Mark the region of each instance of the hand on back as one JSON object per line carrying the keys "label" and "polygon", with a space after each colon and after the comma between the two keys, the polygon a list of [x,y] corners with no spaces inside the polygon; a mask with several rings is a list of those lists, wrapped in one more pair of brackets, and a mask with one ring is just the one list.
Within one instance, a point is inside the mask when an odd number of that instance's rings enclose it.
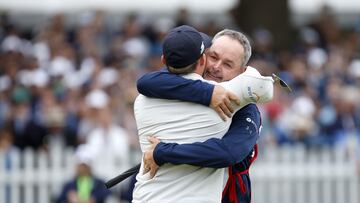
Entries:
{"label": "hand on back", "polygon": [[152,137],[148,137],[148,141],[151,143],[151,147],[145,152],[144,153],[143,159],[144,165],[144,174],[150,172],[150,176],[152,179],[155,175],[159,167],[156,163],[154,159],[153,154],[155,148],[160,142],[160,140],[156,138],[151,136]]}
{"label": "hand on back", "polygon": [[214,109],[225,122],[227,118],[231,118],[232,116],[232,112],[233,114],[234,110],[232,107],[231,103],[234,102],[239,105],[240,105],[240,101],[238,97],[233,93],[232,92],[227,90],[221,86],[217,84],[214,88],[211,100],[210,107]]}

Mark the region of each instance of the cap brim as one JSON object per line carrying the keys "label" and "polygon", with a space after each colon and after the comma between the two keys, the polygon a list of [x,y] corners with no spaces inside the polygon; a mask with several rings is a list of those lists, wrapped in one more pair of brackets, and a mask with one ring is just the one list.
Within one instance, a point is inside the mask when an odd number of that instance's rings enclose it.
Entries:
{"label": "cap brim", "polygon": [[201,32],[200,33],[200,34],[203,40],[205,47],[205,48],[209,48],[212,44],[212,38],[206,34]]}

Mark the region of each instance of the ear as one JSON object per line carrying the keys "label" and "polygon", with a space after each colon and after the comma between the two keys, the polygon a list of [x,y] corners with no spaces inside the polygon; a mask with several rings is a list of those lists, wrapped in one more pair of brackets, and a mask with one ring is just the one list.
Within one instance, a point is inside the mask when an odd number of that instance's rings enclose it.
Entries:
{"label": "ear", "polygon": [[164,55],[162,53],[161,58],[161,62],[165,65],[166,65],[166,61]]}
{"label": "ear", "polygon": [[202,55],[199,60],[200,65],[204,65],[206,61],[206,54],[202,54]]}
{"label": "ear", "polygon": [[247,65],[245,65],[241,67],[241,73],[245,72],[247,68]]}

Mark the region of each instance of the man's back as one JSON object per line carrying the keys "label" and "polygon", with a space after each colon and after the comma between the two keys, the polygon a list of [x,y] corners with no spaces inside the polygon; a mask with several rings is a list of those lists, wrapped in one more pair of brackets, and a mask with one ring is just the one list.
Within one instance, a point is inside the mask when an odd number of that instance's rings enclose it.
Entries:
{"label": "man's back", "polygon": [[[155,135],[164,142],[188,143],[201,142],[211,138],[221,138],[227,131],[230,125],[230,120],[226,122],[222,121],[215,111],[205,106],[192,103],[170,100],[157,99],[149,98],[141,95],[136,99],[134,108],[137,125],[139,132],[139,137],[142,151],[145,151],[150,144],[147,140],[147,136]],[[135,186],[133,197],[133,202],[220,202],[223,187],[224,169],[217,169],[197,167],[188,165],[178,165],[166,164],[158,169],[156,176],[152,179],[149,178],[149,174],[142,174],[142,166],[137,178],[137,182]],[[191,74],[186,77],[193,79],[202,79],[199,75]]]}

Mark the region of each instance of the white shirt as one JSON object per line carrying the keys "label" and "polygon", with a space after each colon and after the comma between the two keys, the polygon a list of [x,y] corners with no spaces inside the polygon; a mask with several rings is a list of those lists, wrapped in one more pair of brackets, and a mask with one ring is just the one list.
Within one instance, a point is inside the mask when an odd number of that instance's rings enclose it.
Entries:
{"label": "white shirt", "polygon": [[86,144],[90,150],[88,153],[91,153],[92,158],[91,165],[92,170],[95,175],[105,180],[112,178],[118,175],[119,171],[125,171],[129,166],[129,150],[130,152],[128,137],[126,131],[122,128],[116,125],[112,125],[107,129],[100,127],[96,128],[92,130],[87,138]]}
{"label": "white shirt", "polygon": [[[213,109],[202,105],[176,100],[155,99],[139,95],[135,101],[134,108],[136,121],[138,129],[140,145],[143,152],[150,146],[147,137],[154,135],[163,142],[179,143],[180,144],[206,141],[211,138],[221,138],[227,131],[231,122],[230,118],[225,122],[221,119]],[[224,169],[219,169],[200,167],[188,165],[179,165],[165,164],[159,168],[154,178],[150,179],[149,173],[143,175],[143,162],[141,168],[138,174],[133,194],[133,203],[152,202],[156,203],[167,202],[193,202],[216,203],[221,202],[221,196],[223,187],[224,175]],[[222,84],[226,88],[233,91],[241,98],[247,95],[249,91],[244,92],[240,87],[241,75],[232,80]],[[184,76],[185,78],[197,80],[204,80],[199,74],[192,73]],[[236,108],[238,109],[249,103],[243,99],[244,103]],[[270,86],[272,87],[272,80]],[[252,89],[250,87],[250,94]]]}

